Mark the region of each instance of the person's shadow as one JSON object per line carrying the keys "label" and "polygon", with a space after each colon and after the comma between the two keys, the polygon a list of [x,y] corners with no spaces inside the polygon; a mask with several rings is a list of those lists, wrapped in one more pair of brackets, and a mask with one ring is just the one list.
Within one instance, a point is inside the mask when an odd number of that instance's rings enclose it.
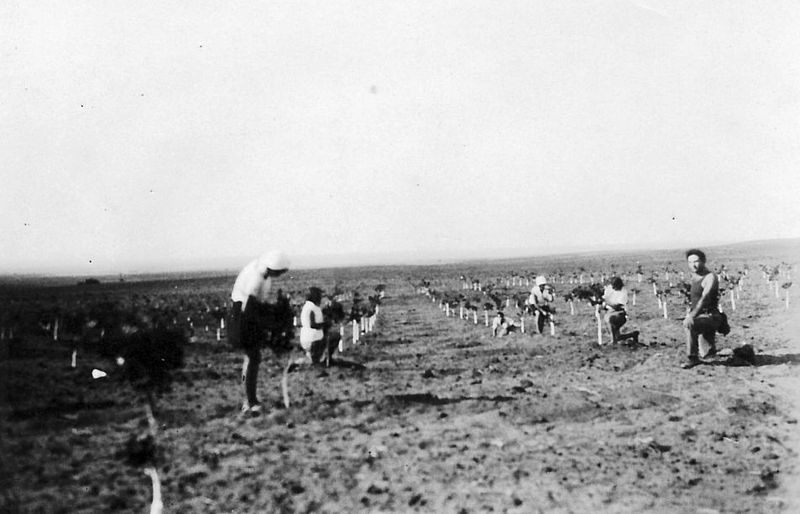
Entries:
{"label": "person's shadow", "polygon": [[711,362],[706,362],[705,364],[720,366],[738,367],[743,366],[764,366],[781,365],[785,364],[792,365],[800,364],[800,354],[790,354],[778,355],[741,353],[733,352],[735,353],[725,359]]}

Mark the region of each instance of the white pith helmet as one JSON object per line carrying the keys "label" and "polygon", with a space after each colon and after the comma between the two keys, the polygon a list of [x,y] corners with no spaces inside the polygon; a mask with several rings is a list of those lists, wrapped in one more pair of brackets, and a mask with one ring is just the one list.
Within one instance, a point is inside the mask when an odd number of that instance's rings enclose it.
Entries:
{"label": "white pith helmet", "polygon": [[288,256],[282,252],[278,251],[273,251],[263,254],[258,260],[258,269],[261,273],[265,273],[268,269],[274,271],[289,270],[290,262]]}
{"label": "white pith helmet", "polygon": [[538,286],[546,285],[548,282],[545,276],[541,275],[540,275],[536,277],[535,281],[535,285]]}

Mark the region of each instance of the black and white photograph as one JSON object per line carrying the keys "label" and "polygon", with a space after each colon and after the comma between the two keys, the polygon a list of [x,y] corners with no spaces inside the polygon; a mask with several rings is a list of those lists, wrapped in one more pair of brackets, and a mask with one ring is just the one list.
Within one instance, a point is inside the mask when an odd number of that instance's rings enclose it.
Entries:
{"label": "black and white photograph", "polygon": [[800,112],[800,3],[792,1],[522,0],[296,1],[6,0],[0,8],[0,513],[699,513],[800,513],[800,292]]}

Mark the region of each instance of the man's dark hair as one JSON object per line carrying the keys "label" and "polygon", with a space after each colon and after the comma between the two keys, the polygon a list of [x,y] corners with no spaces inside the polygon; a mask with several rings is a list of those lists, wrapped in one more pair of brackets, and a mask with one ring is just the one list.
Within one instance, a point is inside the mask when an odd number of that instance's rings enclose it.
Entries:
{"label": "man's dark hair", "polygon": [[706,261],[706,257],[705,253],[701,250],[697,249],[690,249],[685,252],[686,259],[687,259],[692,255],[696,255],[701,261],[705,263]]}
{"label": "man's dark hair", "polygon": [[611,281],[611,285],[613,289],[618,291],[622,289],[624,285],[624,284],[623,280],[619,277],[614,277]]}

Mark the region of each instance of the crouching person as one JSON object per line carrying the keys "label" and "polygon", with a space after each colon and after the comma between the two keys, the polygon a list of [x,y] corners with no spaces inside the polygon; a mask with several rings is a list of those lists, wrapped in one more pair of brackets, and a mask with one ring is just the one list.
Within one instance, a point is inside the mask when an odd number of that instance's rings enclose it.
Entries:
{"label": "crouching person", "polygon": [[691,249],[686,252],[687,263],[691,272],[690,309],[682,323],[685,328],[688,360],[681,366],[686,369],[692,368],[702,362],[701,358],[712,356],[716,354],[716,336],[717,330],[726,335],[730,329],[727,324],[727,319],[719,310],[719,280],[716,274],[706,267],[706,256],[704,252],[698,249]]}
{"label": "crouching person", "polygon": [[621,334],[621,328],[627,321],[627,311],[628,293],[623,281],[620,277],[614,277],[609,285],[605,288],[603,296],[603,304],[607,312],[603,318],[612,338],[612,345],[628,339],[633,339],[633,345],[638,344],[639,331],[635,331],[625,334]]}
{"label": "crouching person", "polygon": [[506,318],[503,312],[498,312],[496,317],[493,319],[492,328],[492,333],[493,337],[501,337],[515,331],[517,327],[514,321],[511,319]]}
{"label": "crouching person", "polygon": [[245,352],[242,370],[242,382],[244,386],[245,398],[242,409],[245,414],[256,415],[261,414],[261,406],[257,396],[257,382],[262,348],[266,343],[264,328],[264,318],[274,299],[272,294],[273,280],[286,272],[289,267],[289,259],[282,252],[271,252],[249,263],[237,276],[231,296],[233,304],[229,319],[228,334],[229,344]]}
{"label": "crouching person", "polygon": [[[306,355],[306,361],[315,364],[322,362],[326,356],[330,357],[332,350],[329,343],[329,338],[326,333],[327,329],[321,306],[322,300],[322,290],[317,287],[310,287],[307,295],[307,299],[302,308],[300,319],[301,324],[300,335],[300,343],[302,348]],[[338,339],[336,343],[338,346]]]}
{"label": "crouching person", "polygon": [[502,337],[508,333],[508,323],[505,317],[503,312],[498,312],[496,316],[493,318],[492,325],[492,333],[493,337]]}
{"label": "crouching person", "polygon": [[545,322],[552,318],[555,311],[551,304],[555,299],[554,289],[545,276],[540,275],[535,278],[535,285],[532,289],[527,303],[530,305],[534,315],[534,327],[537,334],[541,334],[544,328]]}

